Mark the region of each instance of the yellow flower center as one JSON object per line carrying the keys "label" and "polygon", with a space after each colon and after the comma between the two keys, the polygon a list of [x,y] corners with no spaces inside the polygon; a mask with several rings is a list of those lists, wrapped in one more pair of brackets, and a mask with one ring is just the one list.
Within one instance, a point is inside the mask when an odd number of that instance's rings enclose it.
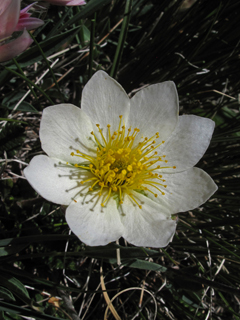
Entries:
{"label": "yellow flower center", "polygon": [[104,190],[108,191],[100,206],[104,207],[111,195],[117,194],[119,198],[119,203],[123,204],[124,194],[127,194],[132,200],[141,209],[142,207],[139,200],[132,193],[133,190],[141,193],[148,192],[152,193],[156,197],[159,195],[152,190],[157,190],[161,195],[166,194],[161,190],[167,187],[165,181],[159,173],[159,169],[172,168],[177,167],[168,167],[160,165],[167,162],[165,155],[159,156],[156,150],[164,141],[157,143],[156,140],[160,138],[158,132],[153,136],[149,138],[145,137],[138,143],[134,143],[140,131],[138,128],[133,128],[126,129],[123,123],[122,116],[119,116],[120,119],[117,131],[111,132],[111,126],[107,124],[107,137],[104,136],[99,124],[96,124],[101,137],[99,140],[94,132],[91,132],[97,145],[96,153],[95,157],[85,154],[77,150],[71,153],[72,156],[78,156],[88,162],[83,164],[75,164],[75,167],[85,169],[92,173],[92,177],[88,179],[81,181],[81,184],[89,183],[89,192],[99,190],[98,196],[101,197]]}

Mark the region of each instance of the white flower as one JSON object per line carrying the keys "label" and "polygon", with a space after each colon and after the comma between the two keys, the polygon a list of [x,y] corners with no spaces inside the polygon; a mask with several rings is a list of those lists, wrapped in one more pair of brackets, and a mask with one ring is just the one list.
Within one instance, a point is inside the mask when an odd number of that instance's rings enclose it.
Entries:
{"label": "white flower", "polygon": [[44,110],[40,127],[40,137],[43,150],[48,154],[34,157],[24,172],[28,181],[43,198],[58,204],[67,205],[66,220],[71,230],[87,245],[103,245],[123,237],[129,242],[138,246],[163,247],[171,240],[176,228],[176,220],[172,219],[172,214],[193,209],[201,205],[217,190],[217,186],[206,172],[194,166],[204,154],[209,144],[214,128],[214,122],[209,119],[191,115],[178,116],[178,96],[174,83],[170,81],[150,86],[136,93],[133,98],[129,99],[123,88],[103,71],[97,71],[83,89],[81,109],[71,104],[61,104],[49,107]]}

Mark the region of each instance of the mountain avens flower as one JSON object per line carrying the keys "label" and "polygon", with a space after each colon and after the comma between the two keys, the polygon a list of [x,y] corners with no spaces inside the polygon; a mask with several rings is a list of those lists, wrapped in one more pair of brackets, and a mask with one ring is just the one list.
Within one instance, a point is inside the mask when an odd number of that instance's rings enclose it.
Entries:
{"label": "mountain avens flower", "polygon": [[68,206],[66,210],[66,220],[71,230],[87,245],[103,245],[123,237],[130,243],[139,246],[161,247],[166,246],[174,235],[177,223],[174,214],[193,209],[201,205],[217,190],[217,186],[206,172],[194,166],[204,154],[209,144],[214,128],[214,122],[209,119],[191,115],[178,116],[178,97],[175,85],[170,81],[149,86],[138,92],[130,100],[122,87],[103,71],[97,71],[86,85],[82,93],[81,109],[71,104],[60,104],[46,108],[43,112],[40,128],[40,137],[42,148],[47,154],[35,156],[24,171],[27,180],[41,196],[52,202]]}

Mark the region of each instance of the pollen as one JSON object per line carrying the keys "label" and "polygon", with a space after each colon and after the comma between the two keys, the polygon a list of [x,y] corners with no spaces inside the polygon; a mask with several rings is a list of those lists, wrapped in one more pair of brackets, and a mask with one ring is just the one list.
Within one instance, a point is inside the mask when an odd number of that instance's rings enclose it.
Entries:
{"label": "pollen", "polygon": [[102,207],[106,207],[111,196],[118,200],[119,205],[123,204],[125,195],[128,195],[134,205],[136,205],[141,209],[143,204],[135,194],[147,192],[155,197],[165,195],[162,189],[167,188],[167,184],[159,173],[159,170],[169,168],[175,169],[175,166],[171,167],[162,166],[161,163],[167,163],[166,155],[158,155],[158,147],[162,145],[165,141],[158,141],[160,132],[156,132],[152,137],[144,137],[141,139],[137,135],[141,132],[139,128],[125,128],[123,115],[119,115],[119,126],[111,131],[112,126],[108,124],[106,129],[100,128],[100,124],[95,124],[99,133],[91,132],[96,145],[96,155],[92,156],[83,153],[78,150],[71,152],[71,156],[77,156],[81,158],[80,164],[74,164],[75,168],[80,169],[88,170],[89,175],[88,179],[79,182],[86,187],[89,193],[94,192],[94,199],[96,192]]}

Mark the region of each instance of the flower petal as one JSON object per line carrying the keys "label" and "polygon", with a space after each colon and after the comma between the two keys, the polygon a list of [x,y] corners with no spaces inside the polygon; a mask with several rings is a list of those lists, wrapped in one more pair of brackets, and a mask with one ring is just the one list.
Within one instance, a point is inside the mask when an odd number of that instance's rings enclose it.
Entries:
{"label": "flower petal", "polygon": [[24,8],[20,10],[20,14],[19,19],[21,19],[23,17],[30,17],[31,14],[27,12],[37,3],[35,2],[31,4]]}
{"label": "flower petal", "polygon": [[17,24],[19,18],[20,10],[21,0],[1,0],[0,7],[0,39],[3,39],[9,37],[14,31]]}
{"label": "flower petal", "polygon": [[76,196],[79,197],[80,187],[78,182],[82,174],[79,169],[77,175],[75,174],[76,170],[74,167],[67,166],[66,164],[59,164],[59,160],[50,158],[44,155],[40,155],[34,157],[29,164],[24,170],[24,174],[28,181],[31,185],[41,196],[49,201],[59,204],[65,205],[69,205]]}
{"label": "flower petal", "polygon": [[49,156],[72,163],[79,163],[84,161],[80,158],[70,156],[71,152],[78,150],[89,155],[95,154],[95,150],[91,150],[91,145],[93,148],[93,142],[89,139],[91,135],[90,133],[93,129],[92,124],[88,116],[79,108],[70,104],[59,104],[44,109],[40,127],[40,139],[42,144],[42,148]]}
{"label": "flower petal", "polygon": [[140,136],[147,137],[149,138],[153,136],[158,132],[161,140],[166,140],[171,134],[177,125],[179,108],[178,97],[177,91],[174,83],[170,81],[168,81],[161,83],[152,85],[141,90],[136,93],[131,100],[131,108],[128,122],[128,126],[136,127],[140,129]]}
{"label": "flower petal", "polygon": [[173,133],[167,142],[163,146],[161,150],[161,154],[165,154],[168,161],[167,166],[176,166],[176,169],[169,168],[162,171],[163,172],[169,173],[173,172],[174,173],[182,171],[192,167],[201,159],[209,145],[213,132],[215,124],[212,120],[205,118],[193,115],[184,115],[179,117],[178,125]]}
{"label": "flower petal", "polygon": [[135,192],[133,194],[144,202],[141,209],[137,206],[132,204],[130,198],[127,196],[125,196],[124,201],[122,205],[123,211],[122,222],[124,226],[124,230],[123,237],[129,242],[137,246],[161,247],[165,247],[169,242],[173,236],[175,232],[176,228],[176,221],[171,219],[170,215],[163,213],[162,205],[157,203],[146,197]]}
{"label": "flower petal", "polygon": [[96,205],[93,201],[85,201],[81,202],[80,198],[77,203],[73,203],[66,209],[66,220],[71,230],[75,233],[77,237],[87,245],[94,246],[105,245],[120,238],[123,232],[123,227],[120,219],[120,215],[117,209],[117,205],[114,199],[110,198],[106,206],[102,208],[99,200]]}
{"label": "flower petal", "polygon": [[77,6],[86,4],[87,3],[83,0],[44,0],[50,3],[55,5],[70,6]]}
{"label": "flower petal", "polygon": [[11,59],[24,51],[30,46],[33,41],[32,39],[26,30],[25,29],[23,33],[21,36],[16,39],[1,46],[0,47],[0,62],[4,62]]}
{"label": "flower petal", "polygon": [[36,18],[28,17],[27,18],[23,18],[19,19],[18,23],[15,29],[15,31],[22,31],[25,27],[28,31],[29,30],[35,29],[44,24],[44,21],[40,19]]}
{"label": "flower petal", "polygon": [[118,83],[113,79],[106,73],[102,71],[97,71],[93,76],[88,82],[84,88],[82,94],[82,100],[81,107],[84,112],[86,112],[91,119],[93,124],[99,124],[103,131],[105,135],[107,131],[107,125],[110,124],[113,131],[117,131],[119,123],[119,115],[122,115],[124,120],[127,121],[130,108],[130,101],[126,93],[119,83]]}
{"label": "flower petal", "polygon": [[[164,207],[167,212],[176,213],[194,209],[200,206],[208,200],[217,190],[217,186],[212,179],[206,172],[198,168],[194,167],[180,173],[170,174],[163,174],[163,178],[167,181],[163,182],[168,186],[166,188],[162,187],[159,188],[166,193],[163,195],[154,188],[150,188],[153,192],[158,193],[158,197],[153,199]],[[153,198],[153,194],[149,194],[149,197]],[[162,174],[160,171],[158,173]]]}

